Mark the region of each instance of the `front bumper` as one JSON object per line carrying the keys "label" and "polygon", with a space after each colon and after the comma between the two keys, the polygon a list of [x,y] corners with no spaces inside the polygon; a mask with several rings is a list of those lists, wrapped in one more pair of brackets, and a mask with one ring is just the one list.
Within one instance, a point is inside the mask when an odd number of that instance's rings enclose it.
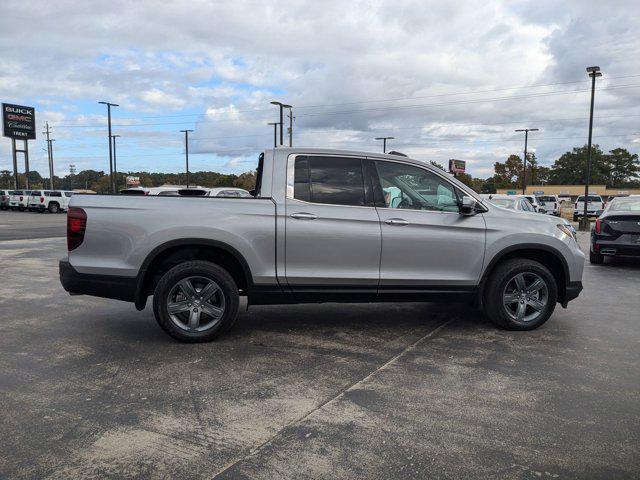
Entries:
{"label": "front bumper", "polygon": [[64,259],[59,261],[59,275],[61,284],[66,291],[73,295],[88,295],[134,302],[138,283],[136,277],[126,277],[107,275],[84,274],[79,272],[71,265],[67,259]]}
{"label": "front bumper", "polygon": [[582,281],[577,281],[575,282],[569,282],[565,289],[565,293],[564,298],[562,302],[562,307],[566,308],[569,301],[571,301],[577,298],[583,289]]}

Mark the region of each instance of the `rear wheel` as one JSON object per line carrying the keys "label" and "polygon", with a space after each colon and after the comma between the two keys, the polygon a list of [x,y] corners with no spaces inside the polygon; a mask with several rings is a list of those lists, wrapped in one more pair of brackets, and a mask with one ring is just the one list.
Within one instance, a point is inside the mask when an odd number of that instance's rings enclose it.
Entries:
{"label": "rear wheel", "polygon": [[203,261],[188,261],[174,267],[162,276],[155,289],[153,301],[154,314],[159,325],[172,337],[181,341],[190,343],[211,341],[231,327],[235,321],[238,313],[239,298],[238,287],[228,272],[215,264]]}
{"label": "rear wheel", "polygon": [[557,284],[551,272],[541,263],[527,259],[511,259],[498,266],[490,277],[485,290],[485,311],[492,322],[506,329],[513,330],[531,330],[537,328],[546,322],[554,311],[557,300]]}
{"label": "rear wheel", "polygon": [[591,264],[603,264],[604,258],[605,257],[601,254],[590,251],[589,256],[589,260]]}
{"label": "rear wheel", "polygon": [[51,202],[49,205],[48,209],[50,213],[57,213],[59,210],[59,204],[55,203],[56,202]]}

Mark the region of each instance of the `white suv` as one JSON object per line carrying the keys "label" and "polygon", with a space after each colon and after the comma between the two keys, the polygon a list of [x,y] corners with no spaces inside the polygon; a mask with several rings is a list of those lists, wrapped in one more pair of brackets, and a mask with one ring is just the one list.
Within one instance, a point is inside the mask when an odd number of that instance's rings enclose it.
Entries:
{"label": "white suv", "polygon": [[17,210],[24,211],[27,207],[28,199],[30,194],[30,190],[15,190],[10,192],[9,207],[13,210]]}
{"label": "white suv", "polygon": [[37,210],[41,212],[47,210],[52,213],[56,213],[59,211],[67,209],[73,192],[65,191],[37,190],[33,190],[29,198],[28,205],[29,210]]}
{"label": "white suv", "polygon": [[556,216],[560,216],[560,202],[557,195],[540,195],[536,197],[538,201],[546,211],[546,213],[552,215]]}
{"label": "white suv", "polygon": [[[589,194],[587,204],[587,217],[596,217],[600,215],[605,206],[601,196]],[[584,214],[584,206],[585,196],[581,194],[577,199],[574,206],[573,221],[577,221],[580,216],[581,218]]]}

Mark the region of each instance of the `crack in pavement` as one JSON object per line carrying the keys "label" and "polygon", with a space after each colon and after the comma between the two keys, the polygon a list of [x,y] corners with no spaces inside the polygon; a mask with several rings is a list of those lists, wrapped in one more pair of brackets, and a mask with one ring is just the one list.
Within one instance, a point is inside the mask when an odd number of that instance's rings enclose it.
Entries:
{"label": "crack in pavement", "polygon": [[383,364],[376,368],[364,377],[359,380],[340,390],[337,394],[322,402],[302,416],[286,424],[272,436],[260,444],[250,450],[247,454],[236,460],[226,465],[213,476],[211,480],[215,480],[228,471],[248,458],[257,454],[282,434],[285,430],[294,425],[301,423],[311,415],[325,406],[343,397],[347,392],[356,388],[378,373],[384,370],[390,365],[414,349],[423,342],[432,337],[455,320],[455,317],[447,320],[431,330],[417,340],[406,347]]}

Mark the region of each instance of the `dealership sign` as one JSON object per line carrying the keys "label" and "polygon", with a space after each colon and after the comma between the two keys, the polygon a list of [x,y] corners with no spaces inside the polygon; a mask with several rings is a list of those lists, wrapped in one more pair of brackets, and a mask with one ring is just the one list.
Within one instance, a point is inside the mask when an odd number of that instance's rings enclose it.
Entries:
{"label": "dealership sign", "polygon": [[454,174],[459,173],[465,173],[466,162],[461,160],[451,159],[449,161],[449,171]]}
{"label": "dealership sign", "polygon": [[16,139],[29,140],[36,138],[35,117],[35,109],[31,107],[2,103],[3,136]]}

